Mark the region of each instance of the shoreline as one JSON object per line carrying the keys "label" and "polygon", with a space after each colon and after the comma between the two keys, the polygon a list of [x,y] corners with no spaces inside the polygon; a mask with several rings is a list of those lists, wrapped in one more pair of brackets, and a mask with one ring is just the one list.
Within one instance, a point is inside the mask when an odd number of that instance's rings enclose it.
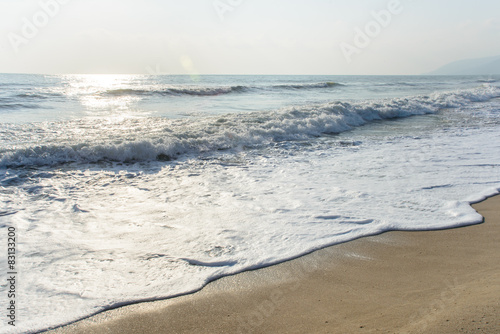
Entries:
{"label": "shoreline", "polygon": [[500,332],[500,195],[472,205],[486,220],[481,224],[434,231],[389,232],[328,247],[299,258],[268,267],[225,277],[210,283],[201,290],[193,294],[165,300],[131,305],[103,312],[89,318],[46,332],[55,334],[76,333],[342,333],[491,333]]}

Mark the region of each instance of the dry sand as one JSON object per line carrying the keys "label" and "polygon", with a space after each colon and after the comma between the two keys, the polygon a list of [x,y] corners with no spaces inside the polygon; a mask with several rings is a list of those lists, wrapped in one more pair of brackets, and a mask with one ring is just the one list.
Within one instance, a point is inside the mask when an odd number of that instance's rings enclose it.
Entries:
{"label": "dry sand", "polygon": [[106,312],[69,326],[57,329],[54,333],[444,333],[500,333],[500,195],[473,206],[485,217],[485,223],[456,229],[427,232],[391,232],[330,247],[282,264],[221,279],[208,285],[201,291],[191,295],[158,302],[138,304]]}

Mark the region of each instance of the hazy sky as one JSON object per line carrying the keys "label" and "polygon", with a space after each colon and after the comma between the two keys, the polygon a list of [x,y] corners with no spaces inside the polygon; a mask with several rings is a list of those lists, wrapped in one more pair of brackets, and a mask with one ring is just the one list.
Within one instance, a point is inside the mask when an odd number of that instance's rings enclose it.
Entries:
{"label": "hazy sky", "polygon": [[0,0],[0,72],[45,73],[131,73],[200,74],[422,74],[455,60],[500,55],[500,1],[496,0],[300,0],[21,0]]}

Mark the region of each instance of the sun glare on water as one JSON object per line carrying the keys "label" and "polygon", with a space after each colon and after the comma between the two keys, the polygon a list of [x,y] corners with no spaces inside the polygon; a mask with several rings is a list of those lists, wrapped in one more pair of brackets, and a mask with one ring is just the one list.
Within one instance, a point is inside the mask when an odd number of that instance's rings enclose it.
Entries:
{"label": "sun glare on water", "polygon": [[136,105],[142,98],[140,88],[137,88],[137,82],[141,76],[133,75],[121,75],[93,74],[91,75],[69,75],[64,78],[67,80],[67,95],[77,99],[80,104],[86,109],[90,116],[101,117],[123,118],[132,117],[137,114],[137,109]]}

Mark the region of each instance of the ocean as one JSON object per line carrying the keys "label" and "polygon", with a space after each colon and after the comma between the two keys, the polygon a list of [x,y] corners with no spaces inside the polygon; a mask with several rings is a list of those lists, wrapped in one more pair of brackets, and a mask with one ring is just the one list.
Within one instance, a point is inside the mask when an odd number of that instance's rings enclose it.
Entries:
{"label": "ocean", "polygon": [[[235,76],[51,75],[0,74],[0,180],[1,306],[3,310],[1,333],[34,332],[66,324],[110,308],[136,302],[156,300],[193,292],[219,277],[282,262],[330,245],[393,230],[433,230],[480,223],[483,219],[469,205],[500,192],[500,76]],[[14,301],[15,326],[9,325],[9,304]]]}

